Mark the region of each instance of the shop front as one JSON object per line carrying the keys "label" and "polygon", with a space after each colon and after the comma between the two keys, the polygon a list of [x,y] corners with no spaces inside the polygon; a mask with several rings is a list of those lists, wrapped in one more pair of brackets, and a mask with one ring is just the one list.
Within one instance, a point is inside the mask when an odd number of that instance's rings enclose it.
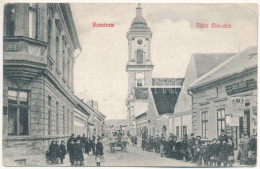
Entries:
{"label": "shop front", "polygon": [[[232,138],[236,148],[241,134],[247,134],[250,138],[252,134],[257,135],[257,48],[250,48],[232,58],[227,62],[221,65],[201,78],[191,85],[189,92],[192,96],[192,128],[194,133],[201,136],[204,139],[210,140],[219,136],[222,130],[225,130],[228,136]],[[239,64],[243,62],[243,65]]]}

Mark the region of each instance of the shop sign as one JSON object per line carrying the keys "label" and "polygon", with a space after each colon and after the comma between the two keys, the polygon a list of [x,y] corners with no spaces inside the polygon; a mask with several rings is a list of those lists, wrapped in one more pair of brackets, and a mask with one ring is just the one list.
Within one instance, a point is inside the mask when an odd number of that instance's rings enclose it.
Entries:
{"label": "shop sign", "polygon": [[243,104],[244,102],[244,98],[242,97],[232,97],[232,103],[235,104]]}
{"label": "shop sign", "polygon": [[231,117],[230,120],[230,126],[239,126],[239,117]]}
{"label": "shop sign", "polygon": [[257,81],[256,83],[255,79],[251,79],[249,80],[243,81],[241,82],[226,86],[225,87],[227,94],[228,95],[232,95],[240,93],[249,91],[254,90],[257,88]]}

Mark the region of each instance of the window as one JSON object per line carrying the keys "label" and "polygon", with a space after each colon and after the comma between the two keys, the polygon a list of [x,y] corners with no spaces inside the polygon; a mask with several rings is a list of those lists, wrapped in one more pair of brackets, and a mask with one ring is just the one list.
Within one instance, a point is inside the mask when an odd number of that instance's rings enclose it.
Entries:
{"label": "window", "polygon": [[32,5],[30,2],[29,7],[29,37],[35,39],[37,38],[37,30],[38,32],[37,23],[38,20],[37,15],[37,4],[33,3]]}
{"label": "window", "polygon": [[187,135],[187,126],[182,126],[182,131],[181,129],[182,134],[181,135],[183,139],[186,133]]}
{"label": "window", "polygon": [[53,65],[52,61],[48,58],[47,63],[49,69],[52,70],[53,69]]}
{"label": "window", "polygon": [[69,115],[69,109],[67,109],[67,121],[68,127],[67,134],[69,134],[70,128]]}
{"label": "window", "polygon": [[137,80],[137,87],[142,87],[143,83],[143,80]]}
{"label": "window", "polygon": [[5,26],[6,36],[14,36],[15,28],[15,5],[13,4],[9,4],[5,5],[4,14],[5,12],[5,24],[6,24]]}
{"label": "window", "polygon": [[66,44],[64,40],[63,41],[63,50],[62,48],[63,56],[63,66],[62,70],[63,74],[63,77],[65,77],[65,71],[66,69],[65,70],[66,64],[66,60],[65,62],[66,56],[65,57],[66,54],[66,50],[65,52],[66,48]]}
{"label": "window", "polygon": [[73,116],[74,118],[73,112],[71,112],[71,133],[73,133]]}
{"label": "window", "polygon": [[63,106],[63,135],[65,135],[65,106]]}
{"label": "window", "polygon": [[69,83],[70,81],[70,52],[68,58],[67,69],[68,73],[67,74],[67,79]]}
{"label": "window", "polygon": [[51,104],[52,99],[49,95],[48,100],[48,135],[51,135],[51,129],[52,123],[52,119]]}
{"label": "window", "polygon": [[56,102],[56,134],[59,135],[59,104],[60,103]]}
{"label": "window", "polygon": [[56,43],[55,41],[56,49],[56,58],[57,66],[59,66],[59,58],[60,46],[59,42],[60,44],[59,38],[60,34],[60,30],[59,25],[57,19],[55,23],[56,25],[56,31],[55,35]]}
{"label": "window", "polygon": [[143,62],[143,52],[140,48],[138,51],[137,49],[137,64],[142,64]]}
{"label": "window", "polygon": [[8,135],[16,135],[14,136],[21,135],[28,135],[29,133],[28,115],[29,115],[28,95],[28,92],[15,90],[8,90]]}
{"label": "window", "polygon": [[217,129],[218,137],[221,133],[222,128],[224,131],[226,127],[225,124],[226,126],[225,122],[226,124],[225,119],[225,109],[218,109],[217,112]]}
{"label": "window", "polygon": [[137,72],[135,75],[136,82],[136,86],[138,87],[142,87],[144,83],[144,72]]}
{"label": "window", "polygon": [[[48,21],[48,40],[49,48],[51,48],[52,48],[51,44],[52,34],[52,21],[50,18]],[[49,53],[51,50],[49,49]],[[51,55],[51,53],[48,54]]]}
{"label": "window", "polygon": [[176,126],[176,137],[179,138],[179,126]]}
{"label": "window", "polygon": [[208,112],[202,112],[202,138],[207,138],[208,136]]}

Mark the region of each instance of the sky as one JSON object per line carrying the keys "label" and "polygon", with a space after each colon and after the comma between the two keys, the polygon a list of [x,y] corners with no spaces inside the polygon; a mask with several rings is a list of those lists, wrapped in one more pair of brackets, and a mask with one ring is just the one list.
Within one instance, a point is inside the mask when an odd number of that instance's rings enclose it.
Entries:
{"label": "sky", "polygon": [[[237,53],[244,50],[248,47],[257,45],[257,6],[253,4],[158,4],[152,4],[146,3],[141,5],[143,11],[143,15],[153,33],[152,35],[151,54],[152,61],[155,66],[153,72],[153,77],[184,77],[192,53]],[[90,100],[97,100],[99,105],[99,110],[106,115],[106,119],[126,119],[127,115],[127,110],[125,104],[125,99],[127,95],[127,74],[125,70],[128,57],[128,43],[126,35],[136,14],[136,10],[137,4],[109,3],[71,3],[71,8],[80,43],[82,47],[82,51],[75,61],[74,70],[74,85],[75,95],[81,98],[85,101]],[[225,24],[230,24],[232,28],[197,28],[196,23],[202,23],[211,25],[212,23]],[[100,23],[112,23],[115,27],[93,27],[93,22]]]}

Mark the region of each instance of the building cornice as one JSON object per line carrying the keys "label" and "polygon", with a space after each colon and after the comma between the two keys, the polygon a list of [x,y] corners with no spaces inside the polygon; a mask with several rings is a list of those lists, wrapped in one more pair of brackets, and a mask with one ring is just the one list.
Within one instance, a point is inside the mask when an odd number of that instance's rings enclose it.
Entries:
{"label": "building cornice", "polygon": [[223,76],[219,78],[213,79],[215,80],[208,81],[199,85],[196,85],[189,88],[188,91],[193,91],[197,89],[204,88],[205,88],[215,83],[219,83],[232,79],[236,78],[240,76],[244,76],[243,75],[257,71],[257,65],[254,66],[250,67],[249,67],[245,69],[240,72],[237,72]]}

